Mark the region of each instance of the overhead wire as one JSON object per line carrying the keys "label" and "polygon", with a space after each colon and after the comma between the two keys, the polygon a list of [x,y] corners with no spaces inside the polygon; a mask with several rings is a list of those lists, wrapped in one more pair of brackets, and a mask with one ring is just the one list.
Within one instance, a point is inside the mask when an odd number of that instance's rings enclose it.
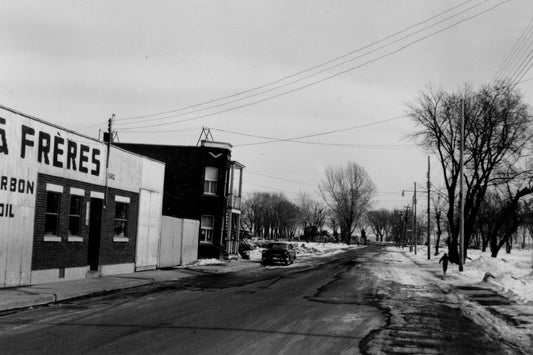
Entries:
{"label": "overhead wire", "polygon": [[517,56],[517,53],[522,50],[523,45],[527,40],[526,38],[530,36],[532,32],[531,29],[533,29],[533,17],[528,24],[524,29],[515,43],[511,50],[506,57],[504,61],[496,73],[495,78],[498,79],[498,78],[502,79],[506,77],[506,73],[508,69],[512,67],[512,64]]}
{"label": "overhead wire", "polygon": [[[133,127],[130,129],[135,129],[155,127],[184,122],[205,118],[253,105],[263,102],[271,100],[275,98],[295,92],[331,79],[347,73],[399,52],[417,43],[427,39],[467,21],[486,13],[501,5],[510,1],[511,0],[504,0],[482,11],[468,17],[464,18],[436,31],[403,45],[399,48],[367,61],[360,64],[311,82],[307,84],[260,99],[244,104],[232,107],[214,112],[201,115],[190,118],[161,123]],[[164,119],[173,117],[173,116],[162,118]],[[152,133],[149,131],[145,131],[145,133]],[[122,130],[126,130],[131,128],[125,128]],[[484,3],[489,0],[485,0]]]}
{"label": "overhead wire", "polygon": [[270,175],[254,172],[247,169],[246,168],[245,173],[260,176],[266,177],[282,181],[295,183],[308,185],[315,186],[316,186],[316,184],[295,180],[277,177]]}
{"label": "overhead wire", "polygon": [[522,80],[529,71],[533,65],[533,42],[532,38],[533,32],[533,18],[532,18],[522,32],[504,61],[496,75],[496,80],[504,80],[514,87],[523,81]]}
{"label": "overhead wire", "polygon": [[235,97],[273,85],[297,76],[314,70],[342,59],[390,39],[411,29],[426,23],[475,0],[467,0],[455,6],[419,22],[409,26],[403,29],[374,42],[346,53],[342,55],[292,74],[280,78],[262,85],[245,90],[229,95],[209,100],[196,104],[186,106],[179,108],[156,113],[144,115],[132,116],[119,119],[116,121],[123,121],[153,117],[178,112],[189,109],[228,99]]}
{"label": "overhead wire", "polygon": [[[288,140],[309,138],[314,137],[326,135],[357,129],[376,125],[396,120],[409,117],[409,115],[401,115],[390,118],[370,123],[353,126],[348,127],[339,129],[326,131],[310,134],[285,139],[278,139],[280,140]],[[217,131],[237,134],[247,136],[258,138],[274,139],[279,140],[276,138],[272,138],[236,132],[220,129],[214,128],[210,129]]]}
{"label": "overhead wire", "polygon": [[409,117],[408,115],[402,115],[391,118],[366,124],[359,125],[333,130],[326,131],[294,137],[288,138],[277,138],[258,135],[214,128],[210,128],[211,130],[221,132],[243,136],[264,139],[268,139],[268,141],[240,144],[234,146],[247,146],[283,142],[318,145],[340,146],[353,147],[406,147],[411,147],[406,145],[360,144],[329,143],[323,142],[319,142],[299,141],[302,139],[327,135],[372,126],[399,119]]}
{"label": "overhead wire", "polygon": [[[524,70],[528,65],[530,61],[533,54],[533,41],[531,41],[527,47],[524,47],[526,52],[520,58],[513,69],[507,74],[506,79],[511,83],[515,83],[519,81],[522,76],[522,73],[524,73]],[[531,32],[533,34],[533,27]]]}
{"label": "overhead wire", "polygon": [[518,84],[521,80],[529,71],[533,65],[532,60],[533,62],[533,49],[531,49],[527,56],[523,61],[516,71],[514,75],[511,77],[510,82],[514,85]]}
{"label": "overhead wire", "polygon": [[448,20],[481,5],[488,0],[482,2],[474,5],[458,13],[448,17],[436,23],[389,43],[371,50],[354,58],[351,58],[316,72],[303,77],[275,87],[253,94],[227,102],[207,107],[184,113],[174,115],[162,118],[158,118],[146,120],[144,121],[147,122],[161,120],[174,117],[179,117],[212,109],[222,107],[267,93],[301,82],[318,75],[339,67],[343,65],[361,58],[397,43],[405,39],[413,36]]}

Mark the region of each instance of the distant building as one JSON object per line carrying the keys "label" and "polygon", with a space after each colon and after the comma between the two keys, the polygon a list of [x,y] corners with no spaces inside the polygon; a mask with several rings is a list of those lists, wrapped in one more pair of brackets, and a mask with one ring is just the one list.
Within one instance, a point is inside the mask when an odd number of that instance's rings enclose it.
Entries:
{"label": "distant building", "polygon": [[110,152],[106,144],[8,108],[0,106],[0,287],[6,287],[132,272],[136,270],[156,268],[160,236],[163,183],[165,167],[164,163],[132,153],[118,147],[111,147]]}
{"label": "distant building", "polygon": [[122,148],[166,163],[163,202],[163,217],[168,216],[178,218],[194,219],[200,221],[199,229],[198,258],[216,258],[237,256],[238,251],[241,207],[243,165],[231,159],[232,146],[227,143],[208,141],[202,141],[200,146],[179,146],[123,143],[113,143]]}

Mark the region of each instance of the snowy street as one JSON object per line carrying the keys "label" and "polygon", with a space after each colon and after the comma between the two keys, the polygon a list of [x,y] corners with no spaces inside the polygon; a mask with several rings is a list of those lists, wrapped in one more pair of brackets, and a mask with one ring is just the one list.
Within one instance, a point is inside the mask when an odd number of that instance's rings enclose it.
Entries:
{"label": "snowy street", "polygon": [[[390,314],[390,324],[380,331],[369,345],[375,345],[375,349],[389,349],[393,352],[408,348],[417,353],[462,353],[469,348],[471,353],[479,353],[504,351],[530,353],[533,339],[533,304],[530,300],[533,293],[531,278],[531,260],[520,268],[500,267],[497,274],[495,264],[502,263],[501,259],[496,259],[474,252],[473,258],[479,259],[466,264],[464,273],[457,272],[457,265],[450,265],[445,277],[438,261],[440,257],[431,256],[431,260],[427,261],[427,248],[419,246],[417,256],[407,248],[386,247],[387,252],[376,257],[369,272],[377,276],[379,285],[376,293],[382,296],[381,306]],[[483,277],[488,271],[497,275],[506,274],[508,278],[517,274],[526,275],[523,282],[507,283],[507,288],[491,282],[484,282]],[[524,252],[525,258],[531,258],[530,252]]]}
{"label": "snowy street", "polygon": [[465,285],[452,264],[444,281],[437,259],[425,263],[422,251],[415,256],[406,249],[374,245],[344,247],[308,244],[300,250],[295,265],[258,267],[224,274],[198,272],[198,276],[89,298],[68,301],[49,306],[6,314],[0,317],[0,341],[3,353],[140,353],[219,354],[353,354],[412,353],[435,354],[531,354],[532,304],[519,299],[507,299],[495,294],[487,298],[490,302],[482,305],[471,296],[479,289],[491,290],[490,286],[479,283]]}

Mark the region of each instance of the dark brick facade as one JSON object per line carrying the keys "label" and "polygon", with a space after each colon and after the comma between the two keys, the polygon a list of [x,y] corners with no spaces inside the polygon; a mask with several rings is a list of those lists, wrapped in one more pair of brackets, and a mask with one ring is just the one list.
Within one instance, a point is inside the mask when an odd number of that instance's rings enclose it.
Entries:
{"label": "dark brick facade", "polygon": [[[105,193],[105,187],[43,174],[39,174],[37,182],[32,265],[32,270],[58,269],[88,266],[88,251],[89,227],[85,222],[87,203],[91,201],[90,191]],[[100,248],[99,265],[109,265],[131,263],[135,263],[136,242],[139,194],[137,193],[109,188],[108,193],[107,205],[102,214],[102,224],[100,238]],[[44,241],[43,237],[45,233],[45,217],[47,197],[46,184],[48,183],[63,186],[63,193],[61,194],[59,220],[59,232],[60,242],[54,242]],[[81,206],[80,236],[83,242],[71,242],[67,240],[69,225],[70,199],[70,187],[84,190]],[[129,197],[128,212],[127,234],[128,242],[114,242],[115,195]]]}
{"label": "dark brick facade", "polygon": [[[226,189],[227,183],[227,176],[231,159],[231,150],[222,148],[199,146],[169,146],[141,144],[113,143],[113,144],[130,151],[166,163],[163,202],[163,215],[179,218],[201,220],[201,215],[211,215],[215,217],[213,243],[199,243],[198,258],[219,258],[222,252],[222,236],[223,224],[227,209]],[[217,195],[204,195],[204,175],[206,166],[218,168]]]}

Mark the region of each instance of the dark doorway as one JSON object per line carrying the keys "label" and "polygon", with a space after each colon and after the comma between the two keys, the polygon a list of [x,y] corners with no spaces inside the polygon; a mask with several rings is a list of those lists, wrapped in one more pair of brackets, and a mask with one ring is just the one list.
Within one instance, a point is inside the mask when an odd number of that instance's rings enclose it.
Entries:
{"label": "dark doorway", "polygon": [[100,237],[101,229],[101,224],[103,204],[103,200],[95,198],[91,198],[90,207],[89,233],[88,248],[88,262],[91,271],[97,271],[99,266]]}

